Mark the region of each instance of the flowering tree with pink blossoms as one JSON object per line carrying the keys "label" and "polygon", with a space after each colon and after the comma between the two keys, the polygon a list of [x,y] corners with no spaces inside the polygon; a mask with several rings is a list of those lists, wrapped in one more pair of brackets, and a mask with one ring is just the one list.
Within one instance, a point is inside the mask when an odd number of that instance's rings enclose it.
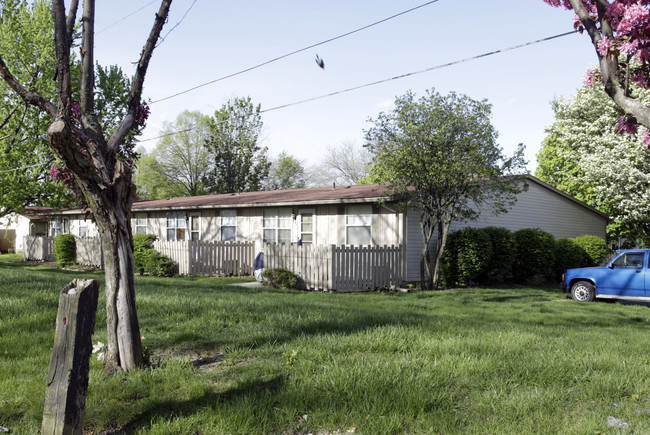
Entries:
{"label": "flowering tree with pink blossoms", "polygon": [[626,114],[618,121],[617,128],[619,132],[636,133],[639,124],[649,129],[643,134],[643,142],[650,147],[650,108],[637,98],[629,84],[634,83],[645,89],[650,88],[650,0],[542,0],[555,7],[563,7],[575,11],[574,27],[582,33],[586,31],[590,37],[599,61],[599,71],[591,71],[587,77],[587,81],[601,79],[607,93]]}

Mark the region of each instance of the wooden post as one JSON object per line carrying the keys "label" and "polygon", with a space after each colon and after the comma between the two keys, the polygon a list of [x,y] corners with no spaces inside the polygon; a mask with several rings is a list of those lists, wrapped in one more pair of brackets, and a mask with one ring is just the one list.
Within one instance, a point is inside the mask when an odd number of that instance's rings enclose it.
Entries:
{"label": "wooden post", "polygon": [[47,377],[47,387],[41,434],[81,434],[85,412],[85,403],[88,386],[90,357],[92,353],[92,335],[94,330],[99,290],[99,283],[95,280],[84,280],[76,279],[63,288],[60,295],[56,323],[54,346]]}

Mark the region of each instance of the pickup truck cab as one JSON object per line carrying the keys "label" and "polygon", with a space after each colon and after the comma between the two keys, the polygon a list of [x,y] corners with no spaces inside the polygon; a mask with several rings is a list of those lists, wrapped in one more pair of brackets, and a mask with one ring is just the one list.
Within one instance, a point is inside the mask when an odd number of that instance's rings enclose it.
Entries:
{"label": "pickup truck cab", "polygon": [[562,278],[562,289],[566,292],[570,292],[573,299],[582,302],[590,302],[596,298],[607,299],[619,299],[637,301],[650,302],[650,250],[644,249],[636,249],[634,250],[623,250],[617,251],[618,255],[603,267],[598,267],[567,269]]}

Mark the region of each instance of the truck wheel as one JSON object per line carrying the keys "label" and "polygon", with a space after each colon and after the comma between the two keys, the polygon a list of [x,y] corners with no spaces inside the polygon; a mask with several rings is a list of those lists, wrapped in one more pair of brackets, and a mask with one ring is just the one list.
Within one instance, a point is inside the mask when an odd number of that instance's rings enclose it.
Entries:
{"label": "truck wheel", "polygon": [[595,298],[596,293],[595,288],[593,284],[587,281],[579,281],[572,285],[571,290],[571,295],[573,300],[581,302],[592,302]]}

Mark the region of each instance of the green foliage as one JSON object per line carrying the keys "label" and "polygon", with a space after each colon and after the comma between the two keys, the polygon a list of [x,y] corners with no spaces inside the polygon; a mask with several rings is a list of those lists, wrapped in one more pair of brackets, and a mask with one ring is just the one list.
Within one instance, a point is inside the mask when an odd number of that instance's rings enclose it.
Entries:
{"label": "green foliage", "polygon": [[144,274],[147,261],[147,256],[151,250],[155,252],[153,247],[153,243],[157,238],[157,236],[150,234],[136,234],[133,236],[134,252],[134,259],[135,273]]}
{"label": "green foliage", "polygon": [[306,179],[305,170],[301,161],[283,151],[276,160],[271,164],[269,176],[266,186],[267,190],[282,190],[300,188],[306,187]]}
{"label": "green foliage", "polygon": [[589,260],[587,266],[597,266],[602,262],[609,251],[606,241],[599,237],[592,235],[581,235],[575,239],[575,242],[584,249]]}
{"label": "green foliage", "polygon": [[160,277],[170,277],[176,275],[176,263],[171,259],[165,255],[159,253],[151,248],[144,255],[144,272],[149,275]]}
{"label": "green foliage", "polygon": [[516,254],[516,242],[513,232],[506,228],[500,227],[485,227],[480,230],[487,234],[490,238],[492,249],[490,258],[484,274],[479,280],[483,283],[502,283],[508,279],[512,273],[512,267]]}
{"label": "green foliage", "polygon": [[[426,247],[436,229],[441,228],[445,236],[451,222],[459,222],[477,219],[480,209],[491,209],[496,213],[506,212],[516,201],[516,196],[521,190],[521,178],[513,175],[524,173],[523,145],[508,159],[496,142],[497,132],[491,124],[491,105],[484,101],[476,101],[462,94],[441,95],[432,89],[418,100],[411,91],[397,98],[394,109],[388,113],[380,113],[376,119],[371,119],[373,126],[365,134],[367,146],[374,155],[374,165],[371,171],[371,179],[388,183],[387,191],[404,199],[403,205],[413,205],[422,213],[421,226]],[[426,269],[421,276],[423,287],[428,288],[437,284],[437,265],[444,247],[440,246],[434,257],[423,251]],[[425,275],[431,277],[427,282]]]}
{"label": "green foliage", "polygon": [[475,284],[481,275],[485,274],[487,268],[489,264],[492,253],[492,247],[489,235],[485,232],[475,228],[466,228],[450,234],[447,241],[447,246],[443,257],[441,271],[441,281],[448,286]]}
{"label": "green foliage", "polygon": [[279,268],[275,269],[265,269],[262,275],[265,283],[271,287],[276,288],[280,288],[293,289],[297,288],[298,282],[298,277],[291,271],[285,268]]}
{"label": "green foliage", "polygon": [[555,244],[553,235],[540,229],[522,229],[514,232],[514,235],[517,248],[517,255],[513,267],[513,277],[519,282],[525,282],[533,277],[537,275],[550,276],[553,268]]}
{"label": "green foliage", "polygon": [[62,267],[75,263],[76,257],[76,247],[75,236],[71,234],[59,234],[53,238],[53,254],[58,265]]}
{"label": "green foliage", "polygon": [[554,259],[552,276],[550,277],[553,282],[560,282],[562,273],[567,269],[572,268],[585,267],[590,265],[590,260],[584,248],[573,239],[568,239],[564,238],[555,240]]}
{"label": "green foliage", "polygon": [[261,190],[264,182],[268,176],[271,164],[266,155],[268,149],[259,145],[259,138],[263,125],[260,112],[260,105],[254,106],[249,96],[248,98],[234,98],[215,112],[214,117],[210,120],[209,135],[204,144],[208,152],[211,167],[203,179],[206,188],[212,194],[248,192]]}
{"label": "green foliage", "polygon": [[208,193],[204,180],[210,168],[208,151],[203,145],[209,136],[209,129],[210,117],[202,114],[198,111],[186,111],[180,113],[174,122],[165,122],[161,132],[162,138],[151,153],[147,153],[142,149],[138,150],[141,156],[137,172],[134,177],[134,182],[138,188],[138,195],[140,199],[157,199],[170,197],[203,195]]}
{"label": "green foliage", "polygon": [[154,249],[152,244],[158,237],[151,234],[137,234],[133,236],[134,248],[134,260],[135,272],[141,274],[146,274],[159,277],[170,276],[174,276],[176,272],[176,264],[167,256],[159,253]]}

